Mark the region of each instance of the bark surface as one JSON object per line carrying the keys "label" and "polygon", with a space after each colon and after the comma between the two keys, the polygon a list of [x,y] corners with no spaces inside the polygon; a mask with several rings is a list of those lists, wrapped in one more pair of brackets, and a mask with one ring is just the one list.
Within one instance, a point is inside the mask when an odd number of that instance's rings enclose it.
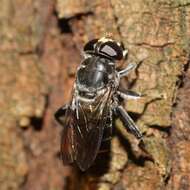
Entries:
{"label": "bark surface", "polygon": [[[189,136],[190,112],[190,74],[189,65],[190,43],[190,0],[184,0],[135,0],[131,1],[123,0],[98,0],[92,1],[82,0],[78,1],[68,0],[47,1],[41,0],[22,0],[2,0],[0,10],[0,74],[1,78],[0,83],[0,189],[47,190],[61,189],[68,190],[127,190],[143,189],[148,190],[190,190],[190,167],[189,163],[190,155],[189,150],[190,140]],[[72,87],[75,77],[76,69],[82,60],[81,53],[82,47],[89,39],[110,36],[117,40],[122,42],[129,52],[127,61],[117,65],[123,69],[129,62],[136,62],[138,65],[137,69],[121,81],[122,85],[145,95],[141,100],[132,100],[125,102],[125,107],[137,124],[144,135],[145,147],[146,152],[138,145],[138,141],[124,129],[120,121],[116,119],[115,128],[115,133],[110,143],[110,152],[105,155],[99,155],[93,167],[83,174],[75,167],[62,166],[59,147],[61,127],[54,121],[53,115],[56,109],[70,100]]]}

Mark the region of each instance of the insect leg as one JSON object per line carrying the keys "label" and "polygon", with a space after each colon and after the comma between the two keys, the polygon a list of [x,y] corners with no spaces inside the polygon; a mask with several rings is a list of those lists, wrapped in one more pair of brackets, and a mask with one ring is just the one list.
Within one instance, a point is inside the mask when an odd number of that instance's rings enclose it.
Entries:
{"label": "insect leg", "polygon": [[126,99],[138,99],[144,96],[136,92],[129,90],[124,89],[120,89],[116,91],[118,92],[117,93],[121,98]]}
{"label": "insect leg", "polygon": [[118,72],[120,78],[128,75],[129,72],[136,68],[137,65],[134,63],[130,63],[126,68]]}
{"label": "insect leg", "polygon": [[63,124],[63,119],[65,115],[66,111],[67,110],[69,106],[67,104],[57,110],[54,115],[55,118],[57,122],[61,124],[62,126]]}
{"label": "insect leg", "polygon": [[124,124],[129,130],[137,139],[141,139],[142,137],[142,135],[138,128],[134,122],[128,114],[124,109],[122,106],[117,106],[115,109],[116,113],[120,118],[123,122]]}

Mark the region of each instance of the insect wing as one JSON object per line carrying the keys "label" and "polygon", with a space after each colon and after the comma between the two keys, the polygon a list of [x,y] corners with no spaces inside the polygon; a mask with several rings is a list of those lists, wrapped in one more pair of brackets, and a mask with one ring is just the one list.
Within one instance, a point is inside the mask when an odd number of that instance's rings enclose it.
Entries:
{"label": "insect wing", "polygon": [[75,114],[73,110],[69,107],[66,112],[65,119],[63,126],[64,127],[62,132],[61,139],[61,156],[64,164],[68,164],[73,162],[74,160],[74,147],[73,143],[74,137],[74,128],[76,124]]}
{"label": "insect wing", "polygon": [[97,154],[100,147],[103,134],[104,126],[106,122],[107,116],[109,112],[109,108],[108,103],[110,99],[110,94],[111,90],[110,89],[97,99],[97,100],[90,104],[83,102],[78,101],[78,106],[73,110],[69,107],[66,112],[63,131],[62,130],[61,145],[61,154],[64,164],[68,164],[76,161],[81,170],[85,170],[89,168],[95,159]]}
{"label": "insect wing", "polygon": [[75,130],[75,150],[76,148],[75,157],[76,161],[81,170],[85,170],[89,168],[92,164],[96,157],[100,147],[102,139],[104,129],[109,111],[109,107],[110,93],[108,90],[104,95],[92,104],[90,105],[79,103],[79,118],[77,126]]}

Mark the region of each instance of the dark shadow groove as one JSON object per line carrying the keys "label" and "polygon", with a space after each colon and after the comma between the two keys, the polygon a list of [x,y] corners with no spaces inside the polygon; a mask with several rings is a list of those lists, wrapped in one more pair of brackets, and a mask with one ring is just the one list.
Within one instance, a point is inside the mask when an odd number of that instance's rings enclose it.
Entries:
{"label": "dark shadow groove", "polygon": [[53,14],[55,15],[55,16],[57,20],[57,24],[59,29],[62,35],[63,34],[73,33],[72,30],[71,25],[70,27],[69,19],[64,18],[60,18],[59,19],[58,14],[55,10]]}
{"label": "dark shadow groove", "polygon": [[127,112],[134,122],[135,122],[141,118],[142,114],[140,114],[132,112]]}
{"label": "dark shadow groove", "polygon": [[74,15],[69,17],[61,18],[58,17],[58,13],[55,11],[54,10],[54,14],[57,19],[58,24],[58,28],[59,28],[61,33],[64,34],[62,33],[67,34],[71,34],[73,33],[72,28],[70,24],[71,20],[75,19],[77,20],[81,20],[83,16],[84,17],[85,17],[93,15],[93,12],[90,11],[85,13],[78,13]]}
{"label": "dark shadow groove", "polygon": [[176,82],[176,86],[179,88],[177,89],[182,88],[183,88],[185,83],[186,77],[186,73],[188,70],[190,66],[190,56],[189,54],[189,59],[185,65],[184,64],[183,73],[182,74],[178,76],[178,80]]}
{"label": "dark shadow groove", "polygon": [[62,18],[64,19],[58,19],[58,28],[59,28],[61,33],[63,34],[64,33],[65,34],[72,33],[72,28],[71,27],[68,19],[66,19]]}
{"label": "dark shadow groove", "polygon": [[39,131],[41,131],[43,127],[43,118],[32,117],[31,120],[31,124],[34,130]]}
{"label": "dark shadow groove", "polygon": [[144,166],[146,161],[151,160],[148,157],[141,155],[137,157],[134,153],[134,152],[130,143],[120,132],[120,130],[119,132],[116,128],[116,134],[119,138],[120,141],[122,145],[125,149],[128,155],[129,160],[133,162],[135,164],[139,166]]}
{"label": "dark shadow groove", "polygon": [[32,126],[35,131],[41,131],[42,129],[43,128],[45,115],[48,108],[49,102],[49,96],[47,95],[43,97],[45,98],[44,112],[43,115],[40,117],[34,117],[36,116],[31,117],[31,122],[30,122]]}
{"label": "dark shadow groove", "polygon": [[149,127],[154,129],[158,129],[157,130],[167,133],[170,137],[171,132],[171,128],[173,127],[169,126],[163,126],[155,125],[150,125]]}
{"label": "dark shadow groove", "polygon": [[187,64],[184,65],[184,72],[187,72],[190,66],[190,54],[189,57],[189,61],[188,59]]}

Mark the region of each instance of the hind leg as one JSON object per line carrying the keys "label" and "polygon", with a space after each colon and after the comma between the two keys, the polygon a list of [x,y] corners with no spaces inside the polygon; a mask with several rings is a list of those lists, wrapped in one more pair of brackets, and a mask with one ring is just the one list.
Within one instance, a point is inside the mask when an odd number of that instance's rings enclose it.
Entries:
{"label": "hind leg", "polygon": [[63,120],[66,113],[66,109],[67,110],[69,106],[67,104],[57,110],[54,115],[54,116],[56,120],[59,124],[63,125]]}
{"label": "hind leg", "polygon": [[129,131],[130,132],[138,139],[142,139],[143,136],[142,135],[140,131],[132,119],[121,105],[118,105],[118,106],[114,108],[114,111],[116,115],[120,118],[124,125]]}

